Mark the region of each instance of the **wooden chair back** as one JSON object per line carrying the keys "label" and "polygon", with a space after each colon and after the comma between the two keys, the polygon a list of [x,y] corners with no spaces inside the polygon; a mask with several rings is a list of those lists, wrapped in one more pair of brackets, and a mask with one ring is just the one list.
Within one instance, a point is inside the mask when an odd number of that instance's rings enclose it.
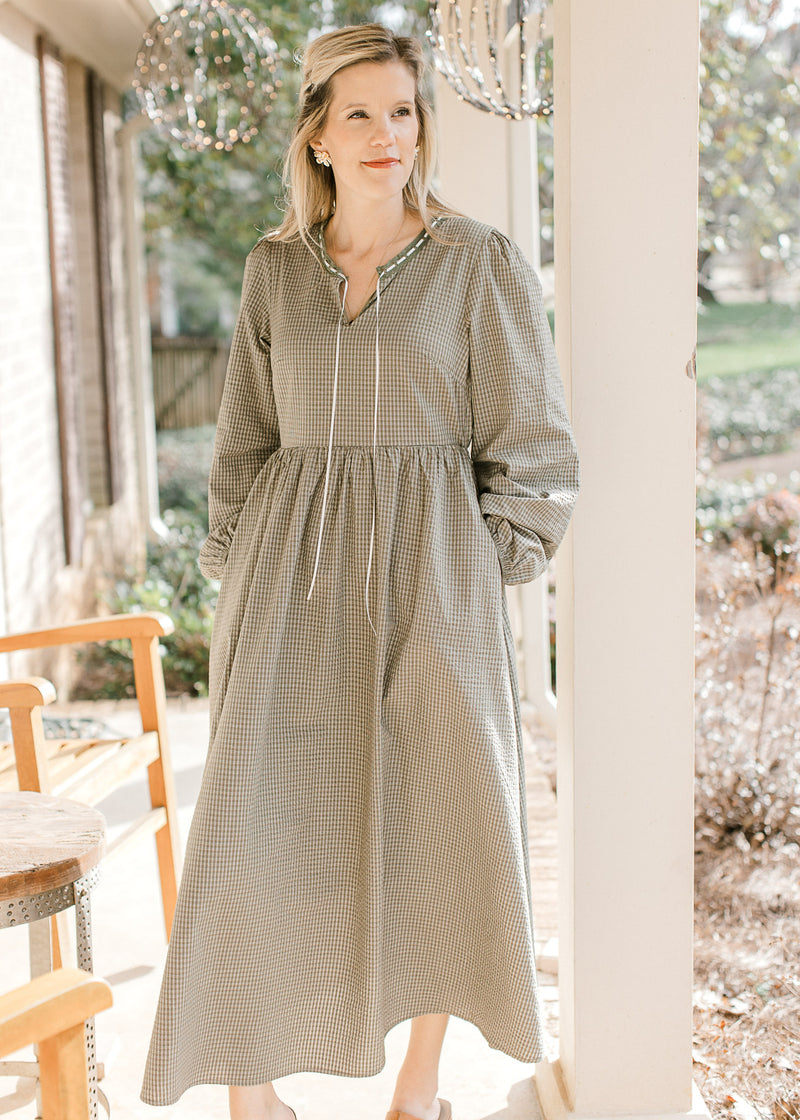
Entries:
{"label": "wooden chair back", "polygon": [[135,691],[141,719],[141,733],[125,739],[45,739],[41,709],[56,697],[52,684],[40,677],[0,683],[0,708],[9,708],[12,737],[9,743],[0,745],[0,790],[31,790],[69,798],[94,805],[140,770],[146,767],[151,807],[108,845],[108,858],[144,835],[155,835],[166,935],[170,936],[180,870],[180,854],[173,774],[170,760],[166,713],[166,700],[158,639],[174,630],[170,618],[157,612],[86,619],[63,626],[0,637],[0,653],[70,644],[127,639],[131,644]]}

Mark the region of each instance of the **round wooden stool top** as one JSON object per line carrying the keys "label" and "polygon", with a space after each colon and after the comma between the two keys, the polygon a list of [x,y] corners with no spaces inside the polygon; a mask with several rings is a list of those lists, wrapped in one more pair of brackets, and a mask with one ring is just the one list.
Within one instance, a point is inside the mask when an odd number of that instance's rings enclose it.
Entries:
{"label": "round wooden stool top", "polygon": [[75,882],[98,864],[105,851],[105,818],[101,812],[82,803],[29,791],[0,793],[0,900],[33,896]]}

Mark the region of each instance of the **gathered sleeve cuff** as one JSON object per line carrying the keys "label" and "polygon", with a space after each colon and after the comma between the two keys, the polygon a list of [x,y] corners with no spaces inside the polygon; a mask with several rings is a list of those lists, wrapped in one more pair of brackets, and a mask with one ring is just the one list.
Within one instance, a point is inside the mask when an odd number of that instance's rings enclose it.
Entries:
{"label": "gathered sleeve cuff", "polygon": [[269,456],[281,443],[272,382],[268,309],[269,277],[268,268],[269,242],[262,238],[248,255],[245,266],[240,308],[232,340],[216,431],[209,480],[209,534],[199,553],[198,562],[202,573],[211,578],[221,578],[241,511],[255,481]]}
{"label": "gathered sleeve cuff", "polygon": [[470,347],[470,385],[472,416],[472,454],[480,508],[497,550],[504,583],[526,583],[541,575],[566,532],[579,489],[579,461],[568,416],[553,340],[544,309],[540,279],[518,245],[493,228],[478,254],[469,284],[467,298]]}

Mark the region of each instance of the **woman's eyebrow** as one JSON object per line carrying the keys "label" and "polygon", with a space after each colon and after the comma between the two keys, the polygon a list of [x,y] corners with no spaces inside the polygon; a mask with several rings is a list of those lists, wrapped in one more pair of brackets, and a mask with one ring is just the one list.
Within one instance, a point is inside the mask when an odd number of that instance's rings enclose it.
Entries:
{"label": "woman's eyebrow", "polygon": [[[359,102],[354,103],[350,103],[342,107],[341,111],[345,111],[356,107],[363,108],[367,108],[367,103]],[[394,104],[399,105],[410,105],[414,103],[411,100],[401,99]]]}

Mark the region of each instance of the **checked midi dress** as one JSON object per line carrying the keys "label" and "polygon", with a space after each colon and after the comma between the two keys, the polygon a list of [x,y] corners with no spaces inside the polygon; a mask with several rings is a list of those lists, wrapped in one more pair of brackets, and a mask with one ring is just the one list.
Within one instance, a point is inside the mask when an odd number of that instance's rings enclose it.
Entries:
{"label": "checked midi dress", "polygon": [[344,275],[326,253],[322,226],[312,230],[314,245],[261,238],[248,257],[217,431],[209,486],[211,531],[199,558],[204,573],[222,579],[212,641],[210,743],[192,824],[141,1093],[146,1104],[169,1105],[194,1083],[255,1084],[300,1071],[369,1077],[385,1063],[384,1036],[399,1021],[424,1013],[448,1012],[476,1024],[489,1044],[526,1063],[542,1057],[542,1026],[535,971],[518,685],[503,585],[539,577],[565,533],[578,488],[578,463],[538,277],[519,248],[493,227],[459,215],[436,219],[437,239],[424,231],[379,270],[379,289],[351,322],[344,313]]}

